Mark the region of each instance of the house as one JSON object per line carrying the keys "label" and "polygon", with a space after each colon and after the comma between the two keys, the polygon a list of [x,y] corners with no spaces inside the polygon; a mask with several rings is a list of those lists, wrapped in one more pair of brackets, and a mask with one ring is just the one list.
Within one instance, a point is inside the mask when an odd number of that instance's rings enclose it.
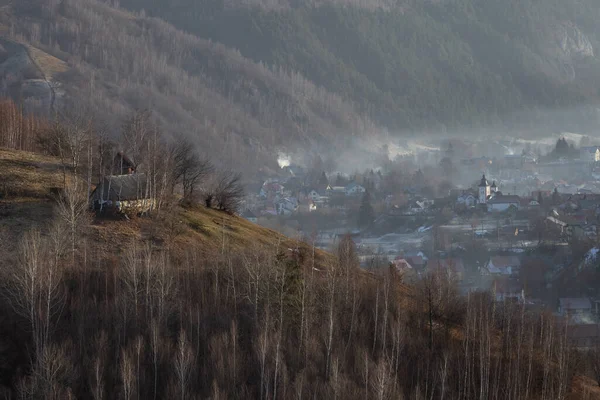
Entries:
{"label": "house", "polygon": [[91,195],[95,209],[104,210],[111,208],[123,213],[132,212],[141,213],[149,211],[153,208],[156,202],[147,190],[147,180],[145,174],[132,174],[126,175],[108,176],[95,188]]}
{"label": "house", "polygon": [[308,193],[308,197],[314,202],[319,201],[321,198],[322,197],[320,193],[315,189],[311,189],[306,193]]}
{"label": "house", "polygon": [[345,191],[346,195],[350,196],[355,195],[359,195],[365,192],[367,190],[362,186],[360,185],[355,182],[351,183],[345,187]]}
{"label": "house", "polygon": [[268,180],[264,182],[262,187],[260,191],[260,196],[269,200],[272,200],[275,196],[283,194],[284,190],[284,186],[277,181]]}
{"label": "house", "polygon": [[600,148],[597,146],[588,146],[584,147],[580,147],[580,159],[583,161],[592,162],[596,162],[600,161]]}
{"label": "house", "polygon": [[291,197],[282,198],[277,200],[274,204],[277,214],[282,215],[290,215],[298,210],[298,203],[297,199]]}
{"label": "house", "polygon": [[462,281],[464,274],[465,270],[463,262],[461,258],[447,258],[443,259],[439,258],[432,258],[428,260],[426,268],[427,272],[439,272]]}
{"label": "house", "polygon": [[503,195],[500,193],[486,201],[488,212],[498,212],[505,211],[512,207],[519,209],[520,203],[520,197],[515,195]]}
{"label": "house", "polygon": [[113,160],[113,166],[112,171],[118,175],[123,175],[132,174],[136,172],[136,166],[133,160],[122,152],[118,152],[115,156]]}
{"label": "house", "polygon": [[301,200],[300,202],[299,200],[298,207],[298,211],[300,212],[307,213],[318,210],[317,209],[317,205],[312,199],[308,198]]}
{"label": "house", "polygon": [[251,210],[247,209],[241,214],[241,217],[253,223],[257,223],[258,219],[257,217]]}
{"label": "house", "polygon": [[520,203],[520,208],[523,209],[534,209],[540,206],[539,202],[535,199],[533,198],[521,198]]}
{"label": "house", "polygon": [[420,213],[425,211],[426,209],[425,203],[420,201],[414,201],[409,204],[409,211],[411,214],[415,214]]}
{"label": "house", "polygon": [[518,275],[521,265],[519,257],[515,256],[492,256],[485,266],[482,272],[486,275],[501,275],[505,276]]}
{"label": "house", "polygon": [[464,193],[458,197],[456,203],[459,205],[463,205],[466,207],[473,207],[477,204],[477,200],[476,196],[470,193]]}
{"label": "house", "polygon": [[592,305],[590,299],[585,297],[583,298],[559,298],[559,307],[558,311],[561,315],[566,316],[576,316],[591,315]]}
{"label": "house", "polygon": [[346,188],[343,186],[328,186],[326,190],[327,190],[327,194],[331,196],[334,195],[346,195]]}
{"label": "house", "polygon": [[313,188],[304,188],[299,192],[298,196],[298,200],[302,203],[309,201],[315,202],[319,202],[323,196],[320,193],[317,189]]}

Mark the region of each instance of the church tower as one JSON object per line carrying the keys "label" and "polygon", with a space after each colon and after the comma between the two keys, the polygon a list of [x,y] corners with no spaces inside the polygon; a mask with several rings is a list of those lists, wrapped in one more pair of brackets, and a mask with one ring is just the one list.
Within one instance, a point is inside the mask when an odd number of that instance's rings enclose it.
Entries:
{"label": "church tower", "polygon": [[479,185],[479,203],[481,204],[485,204],[489,195],[491,194],[491,188],[487,180],[486,179],[485,175],[483,175]]}

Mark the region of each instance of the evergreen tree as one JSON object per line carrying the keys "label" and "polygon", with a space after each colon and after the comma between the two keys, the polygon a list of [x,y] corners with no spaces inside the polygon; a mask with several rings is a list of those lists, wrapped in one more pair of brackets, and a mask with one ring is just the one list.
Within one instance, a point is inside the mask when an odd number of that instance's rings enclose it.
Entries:
{"label": "evergreen tree", "polygon": [[362,200],[359,210],[358,225],[362,228],[367,226],[371,224],[375,219],[375,215],[374,210],[371,204],[371,199],[369,191],[365,191]]}
{"label": "evergreen tree", "polygon": [[347,182],[347,180],[339,173],[338,173],[336,178],[335,185],[338,186],[346,186]]}
{"label": "evergreen tree", "polygon": [[570,147],[568,143],[565,138],[562,138],[558,139],[555,147],[554,152],[555,157],[559,158],[562,157],[568,157],[570,152]]}
{"label": "evergreen tree", "polygon": [[558,194],[557,188],[555,188],[552,195],[552,201],[553,205],[557,205],[559,203],[560,199],[559,192]]}
{"label": "evergreen tree", "polygon": [[318,182],[319,185],[327,186],[329,183],[328,179],[324,171],[323,171],[320,178]]}

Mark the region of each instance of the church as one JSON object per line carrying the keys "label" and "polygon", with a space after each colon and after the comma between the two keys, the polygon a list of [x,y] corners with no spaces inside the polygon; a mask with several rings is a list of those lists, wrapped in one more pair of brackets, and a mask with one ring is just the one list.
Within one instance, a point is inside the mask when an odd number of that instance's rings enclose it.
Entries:
{"label": "church", "polygon": [[485,176],[483,175],[479,185],[479,190],[478,203],[486,206],[488,212],[500,211],[505,211],[512,207],[518,209],[520,205],[520,200],[519,196],[513,195],[504,195],[499,191],[495,181],[490,185]]}
{"label": "church", "polygon": [[498,188],[494,180],[491,187],[484,174],[480,182],[479,187],[479,196],[478,200],[479,204],[486,204],[489,199],[498,192]]}

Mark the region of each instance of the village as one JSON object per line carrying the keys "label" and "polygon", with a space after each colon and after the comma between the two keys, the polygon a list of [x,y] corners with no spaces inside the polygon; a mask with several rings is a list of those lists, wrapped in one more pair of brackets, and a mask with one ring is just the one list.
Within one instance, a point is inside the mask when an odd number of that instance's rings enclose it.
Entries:
{"label": "village", "polygon": [[600,265],[598,228],[600,224],[600,146],[583,146],[576,148],[560,138],[556,145],[545,153],[524,148],[520,153],[491,157],[464,157],[467,145],[451,142],[435,154],[425,154],[426,163],[416,163],[416,157],[399,157],[383,167],[353,174],[329,173],[291,164],[282,168],[280,176],[267,178],[253,190],[249,190],[242,216],[250,221],[279,230],[290,236],[300,238],[317,247],[332,251],[343,237],[348,236],[354,241],[362,268],[372,270],[393,267],[405,282],[416,282],[429,272],[440,271],[457,284],[463,294],[476,290],[490,290],[498,301],[516,301],[535,309],[551,311],[556,319],[572,326],[569,335],[574,345],[585,347],[600,344]]}
{"label": "village", "polygon": [[[254,189],[249,188],[239,214],[249,221],[278,230],[318,248],[334,252],[341,240],[348,237],[354,244],[360,266],[374,273],[391,270],[406,283],[414,284],[432,272],[440,273],[466,295],[474,291],[490,291],[497,302],[517,302],[537,311],[550,311],[558,323],[569,324],[568,336],[574,345],[584,348],[600,345],[600,245],[598,233],[600,222],[600,146],[581,146],[578,150],[560,138],[555,147],[545,155],[523,149],[522,153],[495,157],[463,158],[457,144],[450,142],[444,150],[415,157],[398,157],[377,170],[371,169],[353,174],[327,173],[319,168],[307,168],[292,164],[283,166],[278,176],[267,178]],[[114,209],[123,215],[148,212],[155,200],[147,187],[146,174],[136,172],[136,165],[130,157],[120,152],[113,159],[112,175],[105,177],[92,194],[95,209],[103,214]]]}

